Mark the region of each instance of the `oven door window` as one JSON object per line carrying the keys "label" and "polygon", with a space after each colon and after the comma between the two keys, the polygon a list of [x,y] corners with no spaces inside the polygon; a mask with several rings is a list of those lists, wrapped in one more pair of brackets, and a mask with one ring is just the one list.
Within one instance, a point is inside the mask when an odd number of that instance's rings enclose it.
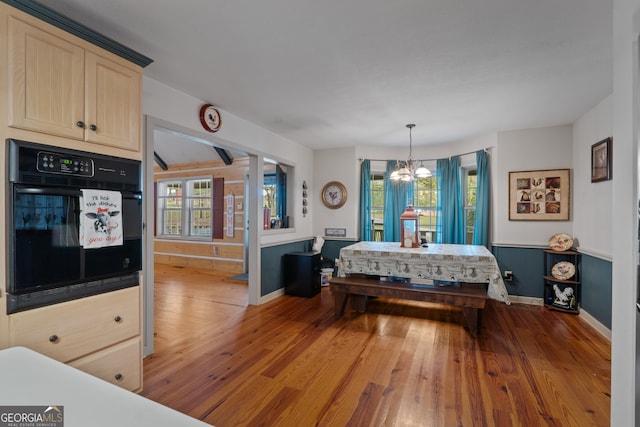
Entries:
{"label": "oven door window", "polygon": [[116,275],[135,272],[141,270],[142,266],[142,255],[141,251],[142,243],[142,223],[141,219],[142,211],[142,203],[141,198],[128,196],[123,194],[122,202],[123,230],[123,245],[96,249],[83,250],[84,254],[85,275],[87,279],[108,277]]}
{"label": "oven door window", "polygon": [[86,250],[80,246],[79,237],[80,191],[73,190],[17,186],[13,190],[12,221],[10,226],[13,233],[10,251],[11,262],[9,292],[18,294],[56,288],[110,278],[139,271],[142,266],[142,203],[140,194],[123,193],[122,204],[124,241],[122,245]]}
{"label": "oven door window", "polygon": [[11,255],[13,267],[11,271],[13,292],[23,292],[40,288],[53,287],[62,283],[70,283],[80,280],[83,274],[81,270],[81,250],[78,239],[78,217],[79,209],[77,196],[23,192],[16,189],[14,193],[13,216],[12,215],[14,245]]}

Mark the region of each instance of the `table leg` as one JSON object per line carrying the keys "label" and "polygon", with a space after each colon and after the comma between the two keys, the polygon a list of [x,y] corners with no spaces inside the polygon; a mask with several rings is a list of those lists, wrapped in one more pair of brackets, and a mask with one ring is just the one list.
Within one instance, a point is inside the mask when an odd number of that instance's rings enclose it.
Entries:
{"label": "table leg", "polygon": [[476,337],[478,333],[479,327],[479,323],[480,311],[478,308],[464,307],[462,309],[464,318],[472,336]]}
{"label": "table leg", "polygon": [[359,313],[364,313],[366,312],[367,300],[367,296],[363,295],[351,295],[351,306],[353,310]]}
{"label": "table leg", "polygon": [[348,298],[348,294],[341,292],[333,292],[334,300],[334,315],[335,319],[339,319],[344,314]]}

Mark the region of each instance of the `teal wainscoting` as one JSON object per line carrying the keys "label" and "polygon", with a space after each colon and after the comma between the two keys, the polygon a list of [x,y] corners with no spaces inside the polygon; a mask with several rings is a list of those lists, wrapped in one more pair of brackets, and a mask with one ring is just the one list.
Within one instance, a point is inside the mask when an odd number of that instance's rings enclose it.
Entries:
{"label": "teal wainscoting", "polygon": [[[542,248],[533,248],[493,246],[492,251],[497,260],[499,266],[502,273],[506,270],[511,270],[513,274],[513,281],[504,281],[509,294],[515,296],[543,298],[544,253]],[[611,312],[612,262],[582,253],[579,269],[581,285],[581,293],[580,300],[582,308],[607,328],[611,329]]]}
{"label": "teal wainscoting", "polygon": [[[284,287],[283,260],[283,255],[288,253],[299,252],[307,252],[311,251],[314,241],[312,238],[299,241],[264,247],[261,250],[261,296],[267,295]],[[321,253],[323,260],[331,263],[338,257],[341,248],[355,243],[358,241],[344,240],[325,240]]]}
{"label": "teal wainscoting", "polygon": [[539,248],[507,247],[497,246],[493,246],[492,251],[497,260],[501,272],[504,276],[504,271],[509,270],[513,272],[513,281],[505,281],[505,285],[510,295],[530,297],[543,298],[543,280],[544,270],[543,251]]}
{"label": "teal wainscoting", "polygon": [[580,278],[581,282],[581,307],[608,329],[611,329],[612,305],[612,265],[611,261],[605,260],[582,253],[581,260]]}
{"label": "teal wainscoting", "polygon": [[340,249],[347,246],[357,243],[357,241],[353,240],[326,240],[322,248],[322,255],[323,259],[332,262],[339,257]]}
{"label": "teal wainscoting", "polygon": [[261,248],[261,296],[267,295],[284,287],[283,264],[283,255],[287,253],[300,252],[310,252],[313,244],[313,239],[307,239],[301,241],[284,243],[279,245],[270,246]]}

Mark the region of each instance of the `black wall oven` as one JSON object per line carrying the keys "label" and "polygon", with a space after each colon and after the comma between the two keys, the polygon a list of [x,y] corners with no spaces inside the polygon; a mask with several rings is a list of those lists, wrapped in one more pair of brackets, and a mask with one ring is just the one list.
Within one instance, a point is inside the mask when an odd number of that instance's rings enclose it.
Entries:
{"label": "black wall oven", "polygon": [[[7,312],[11,313],[133,286],[139,285],[139,272],[142,267],[142,216],[141,163],[138,161],[8,139],[7,143],[8,175],[7,203],[8,243]],[[121,192],[122,198],[121,213],[123,245],[87,249],[83,248],[79,239],[81,198],[83,188]]]}

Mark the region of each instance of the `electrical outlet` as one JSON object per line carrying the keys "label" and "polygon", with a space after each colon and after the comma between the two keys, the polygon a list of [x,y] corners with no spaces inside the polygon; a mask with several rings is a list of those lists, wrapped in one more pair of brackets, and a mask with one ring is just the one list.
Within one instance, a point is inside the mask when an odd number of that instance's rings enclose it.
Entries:
{"label": "electrical outlet", "polygon": [[507,281],[512,281],[513,279],[513,272],[509,270],[505,270],[507,271],[504,271],[504,280]]}
{"label": "electrical outlet", "polygon": [[216,246],[214,246],[214,256],[218,256],[218,247]]}

